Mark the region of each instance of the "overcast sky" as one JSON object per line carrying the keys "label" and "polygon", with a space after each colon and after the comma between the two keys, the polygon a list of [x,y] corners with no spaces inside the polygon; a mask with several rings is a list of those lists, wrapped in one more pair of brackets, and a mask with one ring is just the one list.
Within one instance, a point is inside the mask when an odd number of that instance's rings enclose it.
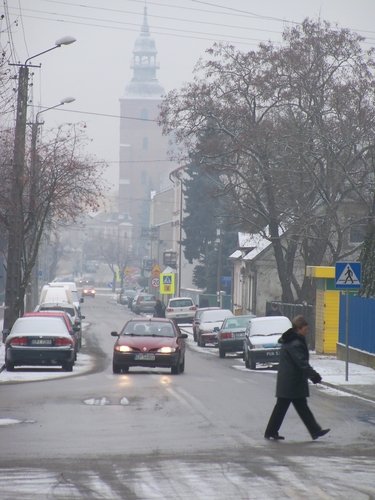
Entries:
{"label": "overcast sky", "polygon": [[[47,107],[55,105],[65,96],[73,96],[77,101],[63,107],[64,111],[52,110],[44,115],[45,127],[53,127],[65,122],[86,121],[87,133],[92,140],[88,151],[109,163],[108,180],[113,183],[117,180],[119,147],[119,98],[123,96],[125,86],[131,79],[132,71],[130,67],[134,43],[139,33],[143,17],[144,0],[46,0],[7,0],[12,37],[16,60],[24,62],[26,58],[53,46],[56,40],[65,35],[73,35],[78,41],[72,45],[63,47],[35,59],[32,63],[42,63],[41,69],[34,69],[33,104]],[[215,41],[224,40],[236,45],[242,50],[254,49],[261,40],[280,41],[282,30],[293,22],[300,22],[306,17],[324,19],[344,27],[348,27],[367,37],[366,49],[375,43],[375,0],[264,0],[260,2],[249,0],[206,0],[148,0],[147,4],[150,29],[156,43],[160,68],[158,74],[160,82],[167,91],[180,86],[191,79],[193,67],[198,59]],[[3,20],[1,38],[3,46],[8,38]],[[109,118],[100,114],[115,115]],[[90,116],[87,112],[99,114]],[[79,109],[82,113],[72,112]]]}

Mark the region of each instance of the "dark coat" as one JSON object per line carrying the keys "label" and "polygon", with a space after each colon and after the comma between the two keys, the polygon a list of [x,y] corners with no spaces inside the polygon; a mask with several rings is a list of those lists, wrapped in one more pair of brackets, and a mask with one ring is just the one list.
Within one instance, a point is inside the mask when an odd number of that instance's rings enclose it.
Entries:
{"label": "dark coat", "polygon": [[154,317],[165,318],[165,308],[161,301],[157,301],[154,310]]}
{"label": "dark coat", "polygon": [[283,334],[279,341],[281,345],[280,356],[280,360],[278,370],[276,392],[276,397],[291,399],[304,398],[309,396],[308,378],[316,383],[321,381],[321,376],[309,365],[309,353],[306,341],[304,336],[300,335],[291,328]]}

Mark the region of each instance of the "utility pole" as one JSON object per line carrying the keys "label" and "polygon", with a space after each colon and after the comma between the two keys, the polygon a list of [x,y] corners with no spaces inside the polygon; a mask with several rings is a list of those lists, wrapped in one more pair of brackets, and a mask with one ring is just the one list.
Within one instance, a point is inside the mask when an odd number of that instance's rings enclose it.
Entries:
{"label": "utility pole", "polygon": [[22,262],[24,226],[23,209],[23,193],[25,150],[26,122],[27,110],[29,66],[23,64],[19,69],[16,122],[14,148],[13,155],[11,199],[11,207],[9,219],[6,283],[5,292],[4,330],[10,330],[18,316],[18,311],[21,309],[20,298],[21,274]]}
{"label": "utility pole", "polygon": [[17,107],[12,169],[10,211],[9,217],[6,279],[3,339],[11,328],[21,312],[23,312],[23,304],[24,292],[21,288],[23,274],[24,236],[24,221],[23,196],[25,169],[25,150],[29,71],[29,67],[41,67],[29,64],[29,60],[63,46],[76,42],[75,37],[67,36],[56,41],[54,46],[26,59],[25,64],[14,64],[19,67],[18,76]]}

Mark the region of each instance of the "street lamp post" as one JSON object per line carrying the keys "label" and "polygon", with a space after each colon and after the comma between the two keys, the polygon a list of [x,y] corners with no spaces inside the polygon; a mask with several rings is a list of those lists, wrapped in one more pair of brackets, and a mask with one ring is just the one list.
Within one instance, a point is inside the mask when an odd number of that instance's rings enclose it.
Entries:
{"label": "street lamp post", "polygon": [[[36,217],[37,203],[37,199],[40,183],[40,175],[38,162],[37,145],[38,129],[45,122],[39,122],[39,117],[41,114],[64,105],[75,101],[75,98],[71,97],[66,97],[60,101],[60,103],[42,110],[37,113],[34,121],[31,125],[31,150],[30,189],[29,198],[30,214],[33,218],[33,222],[35,229],[37,222]],[[36,253],[35,262],[32,270],[30,292],[26,296],[26,310],[29,311],[33,309],[37,304],[38,299],[39,277],[38,251],[36,248]]]}
{"label": "street lamp post", "polygon": [[75,38],[68,36],[56,41],[54,46],[31,57],[27,58],[24,64],[15,64],[19,67],[18,78],[17,107],[12,172],[12,179],[8,236],[7,261],[7,267],[5,293],[4,331],[9,331],[13,325],[18,316],[19,312],[22,308],[21,299],[21,285],[24,225],[23,200],[24,175],[27,109],[29,68],[34,66],[29,63],[30,60],[40,55],[44,54],[64,45],[68,45],[75,42]]}

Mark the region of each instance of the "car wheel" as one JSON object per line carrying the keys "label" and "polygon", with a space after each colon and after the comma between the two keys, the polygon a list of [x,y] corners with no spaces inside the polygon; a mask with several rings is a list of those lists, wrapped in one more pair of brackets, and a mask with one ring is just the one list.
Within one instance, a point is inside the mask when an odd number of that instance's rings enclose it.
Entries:
{"label": "car wheel", "polygon": [[196,343],[197,341],[197,336],[195,330],[193,333],[193,338]]}
{"label": "car wheel", "polygon": [[115,374],[119,374],[121,373],[121,369],[118,364],[113,363],[112,368],[113,373]]}
{"label": "car wheel", "polygon": [[11,362],[6,360],[5,362],[5,366],[7,371],[14,371],[14,365],[15,367],[14,363]]}
{"label": "car wheel", "polygon": [[185,359],[184,357],[180,366],[180,373],[184,373],[185,367]]}
{"label": "car wheel", "polygon": [[220,358],[225,358],[226,353],[225,352],[224,350],[219,347],[219,354]]}
{"label": "car wheel", "polygon": [[198,346],[201,347],[205,347],[205,344],[200,335],[198,338]]}
{"label": "car wheel", "polygon": [[250,365],[248,356],[248,352],[246,348],[244,350],[244,357],[245,365],[247,369],[250,369]]}
{"label": "car wheel", "polygon": [[256,370],[256,362],[255,360],[251,355],[250,358],[249,366],[251,370]]}
{"label": "car wheel", "polygon": [[62,364],[62,368],[64,371],[71,372],[73,371],[73,362],[66,362]]}

